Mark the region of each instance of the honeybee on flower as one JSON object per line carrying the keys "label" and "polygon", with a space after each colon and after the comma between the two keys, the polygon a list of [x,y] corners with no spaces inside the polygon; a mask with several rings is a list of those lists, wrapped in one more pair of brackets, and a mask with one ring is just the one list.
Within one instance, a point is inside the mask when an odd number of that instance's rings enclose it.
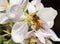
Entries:
{"label": "honeybee on flower", "polygon": [[[54,41],[60,41],[60,37],[59,39],[55,33],[54,33],[52,29],[49,28],[53,28],[52,27],[54,24],[54,20],[57,15],[57,11],[51,7],[47,7],[49,8],[43,6],[43,3],[42,5],[41,0],[32,0],[30,3],[29,0],[10,0],[10,3],[9,4],[5,4],[3,7],[5,8],[3,9],[7,11],[4,13],[0,13],[1,14],[0,17],[1,15],[0,20],[0,24],[2,24],[8,21],[8,22],[11,21],[15,22],[14,26],[12,27],[11,34],[11,38],[12,38],[14,42],[22,44],[26,44],[25,41],[27,39],[32,37],[33,35],[33,38],[36,38],[36,36],[39,42],[39,44],[52,44],[52,42],[48,39],[52,39]],[[10,5],[8,8],[7,5]],[[5,0],[4,1],[1,0],[3,3]],[[31,40],[33,43],[32,39]],[[2,8],[1,10],[3,10]],[[3,17],[4,15],[4,19]]]}

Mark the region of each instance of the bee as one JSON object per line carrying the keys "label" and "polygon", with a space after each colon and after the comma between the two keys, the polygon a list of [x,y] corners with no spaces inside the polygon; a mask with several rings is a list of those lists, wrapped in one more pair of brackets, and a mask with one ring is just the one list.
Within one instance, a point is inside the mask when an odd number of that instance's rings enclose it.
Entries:
{"label": "bee", "polygon": [[29,14],[27,18],[29,20],[27,21],[32,21],[33,25],[37,31],[39,29],[42,27],[43,28],[42,24],[43,25],[42,21],[41,21],[39,16],[35,14],[37,13],[36,12],[34,13]]}
{"label": "bee", "polygon": [[42,28],[42,23],[39,17],[38,15],[37,17],[36,13],[34,16],[33,14],[33,20],[32,21],[36,30],[40,29],[41,26]]}

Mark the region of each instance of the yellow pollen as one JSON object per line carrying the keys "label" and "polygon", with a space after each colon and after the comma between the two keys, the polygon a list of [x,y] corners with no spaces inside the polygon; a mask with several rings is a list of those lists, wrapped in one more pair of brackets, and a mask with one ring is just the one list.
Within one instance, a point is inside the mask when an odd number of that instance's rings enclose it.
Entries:
{"label": "yellow pollen", "polygon": [[33,17],[32,19],[32,16],[28,15],[27,18],[28,21],[32,21]]}
{"label": "yellow pollen", "polygon": [[33,13],[32,13],[27,16],[27,20],[30,21],[34,20],[33,19],[33,16],[37,13],[35,12]]}
{"label": "yellow pollen", "polygon": [[6,3],[2,3],[4,4],[2,5],[5,10],[9,5],[9,3],[8,2],[4,2]]}
{"label": "yellow pollen", "polygon": [[30,44],[36,44],[37,43],[37,39],[35,38],[30,38]]}

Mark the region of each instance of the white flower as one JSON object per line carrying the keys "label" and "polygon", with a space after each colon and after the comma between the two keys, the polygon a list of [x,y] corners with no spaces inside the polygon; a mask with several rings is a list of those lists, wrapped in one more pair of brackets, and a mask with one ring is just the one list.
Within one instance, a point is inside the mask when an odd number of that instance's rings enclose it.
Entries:
{"label": "white flower", "polygon": [[[34,29],[33,30],[29,32],[28,31],[28,26],[25,21],[24,23],[22,22],[18,22],[13,26],[11,36],[12,34],[12,39],[16,42],[18,43],[19,41],[21,44],[24,43],[24,39],[28,38],[28,37],[32,32],[37,36],[41,43],[46,44],[52,44],[50,40],[49,42],[49,38],[50,38],[55,41],[60,41],[60,40],[57,36],[52,30],[53,29],[49,29],[53,27],[52,26],[54,25],[54,20],[57,14],[57,11],[50,7],[48,8],[43,6],[43,4],[39,2],[41,0],[37,1],[39,0],[33,0],[30,4],[30,1],[27,6],[27,7],[29,14],[33,13],[37,11],[36,15],[40,17],[40,18],[43,22],[43,28],[39,28],[39,30],[37,32],[34,26],[30,28]],[[27,19],[31,21],[31,19],[30,15],[27,15]],[[32,3],[33,2],[35,3]],[[23,16],[22,15],[22,17],[23,17]],[[29,16],[29,17],[28,18],[28,16]],[[28,21],[27,22],[28,24]],[[35,32],[34,33],[34,31],[35,31]],[[22,36],[22,37],[21,38],[21,36]]]}
{"label": "white flower", "polygon": [[[40,17],[43,21],[47,22],[47,23],[50,26],[50,29],[53,25],[55,17],[57,16],[57,11],[55,10],[52,7],[49,7],[48,8],[43,6],[42,3],[40,4],[40,1],[34,0],[31,2],[36,1],[36,3],[34,3],[35,5],[33,6],[33,4],[32,3],[30,3],[27,5],[27,8],[30,8],[30,9],[28,9],[29,13],[32,13],[38,11],[37,15],[40,16]],[[38,10],[37,7],[39,7]],[[38,4],[36,4],[38,2]],[[39,5],[39,6],[36,5]],[[39,6],[41,6],[39,7]],[[39,4],[40,4],[40,5]],[[30,6],[29,6],[30,5]],[[35,7],[34,6],[35,6]],[[41,8],[40,8],[41,7]]]}
{"label": "white flower", "polygon": [[[0,11],[1,11],[6,8],[6,9],[10,7],[11,6],[15,5],[19,5],[20,3],[20,5],[24,4],[26,0],[9,0],[9,3],[8,0],[0,0],[0,9],[3,9],[1,10]],[[27,1],[28,1],[29,0],[27,0]]]}
{"label": "white flower", "polygon": [[[47,7],[43,7],[43,5],[40,5],[40,7],[37,9],[37,8],[40,3],[40,2],[39,2],[40,0],[38,1],[38,0],[33,0],[33,1],[27,5],[28,11],[29,11],[29,13],[32,13],[36,11],[38,11],[37,14],[40,17],[41,20],[43,20],[44,22],[46,22],[46,23],[44,23],[44,25],[45,27],[44,27],[44,30],[43,29],[41,29],[34,34],[39,38],[39,40],[43,43],[45,43],[45,38],[44,37],[47,37],[48,34],[51,35],[50,38],[55,41],[60,41],[60,40],[52,30],[48,28],[52,28],[53,25],[54,25],[54,20],[57,14],[57,11],[50,7],[48,9]],[[45,33],[45,36],[44,36],[44,33]],[[32,2],[34,2],[33,4]],[[37,2],[38,2],[38,5]],[[33,8],[33,11],[32,11]],[[35,2],[35,1],[37,1]],[[33,6],[33,5],[35,5]],[[46,24],[47,23],[47,25]],[[44,32],[44,31],[46,31]],[[30,6],[29,5],[30,5]],[[32,6],[32,7],[31,6]],[[34,7],[35,6],[35,7]],[[31,7],[31,8],[30,7]],[[41,7],[41,8],[40,7]],[[40,8],[40,9],[39,8]],[[42,31],[43,30],[43,31]],[[41,37],[41,38],[40,38]]]}
{"label": "white flower", "polygon": [[[6,10],[6,12],[4,13],[0,13],[1,14],[0,17],[0,24],[2,24],[6,23],[10,21],[16,22],[16,21],[20,20],[21,15],[25,14],[23,13],[23,9],[26,5],[28,2],[28,0],[9,0],[9,2],[6,0],[0,0],[1,4],[0,2],[0,12]],[[2,14],[3,14],[3,15],[2,16]],[[4,16],[4,17],[3,18],[3,16]]]}
{"label": "white flower", "polygon": [[[24,42],[25,39],[27,39],[32,32],[35,34],[36,37],[38,37],[39,40],[40,40],[41,43],[43,43],[43,44],[51,44],[51,42],[49,40],[50,37],[52,40],[54,40],[54,41],[60,41],[60,40],[57,36],[50,28],[52,28],[53,25],[54,25],[54,20],[57,14],[57,11],[50,7],[49,8],[43,6],[43,4],[41,3],[41,0],[34,0],[31,3],[30,2],[28,3],[28,1],[26,0],[23,1],[22,0],[10,0],[10,4],[8,4],[9,6],[5,5],[4,6],[0,6],[0,8],[1,10],[0,11],[6,10],[6,13],[0,13],[1,15],[0,15],[0,24],[2,24],[8,22],[8,21],[14,21],[15,23],[12,29],[12,31],[11,31],[11,35],[14,42],[16,42],[16,43],[26,44]],[[38,16],[40,19],[39,21],[40,22],[40,20],[42,21],[43,25],[42,24],[43,28],[40,28],[36,31],[36,27],[35,28],[33,24],[34,22],[32,21],[33,18],[32,16],[34,15],[32,13],[35,13],[37,17]],[[27,4],[27,10],[28,10],[28,13],[26,11],[27,15],[26,16],[24,16],[23,8],[26,7]],[[28,32],[28,23],[31,23],[32,24],[32,27],[31,27],[33,30]],[[1,2],[3,2],[3,3],[0,4],[0,5],[2,5],[4,2],[8,2],[4,0],[4,1],[1,0]],[[23,21],[20,22],[20,20],[26,19]],[[2,8],[4,8],[2,9]],[[22,18],[24,18],[22,19]],[[6,7],[5,7],[6,6]],[[36,13],[35,12],[36,12]],[[34,32],[35,31],[35,32]]]}
{"label": "white flower", "polygon": [[8,0],[0,0],[0,11],[1,11],[5,10],[11,6],[17,4],[19,4],[23,1],[21,0],[9,0],[9,3]]}
{"label": "white flower", "polygon": [[0,11],[2,11],[6,9],[7,8],[9,4],[7,0],[0,0]]}

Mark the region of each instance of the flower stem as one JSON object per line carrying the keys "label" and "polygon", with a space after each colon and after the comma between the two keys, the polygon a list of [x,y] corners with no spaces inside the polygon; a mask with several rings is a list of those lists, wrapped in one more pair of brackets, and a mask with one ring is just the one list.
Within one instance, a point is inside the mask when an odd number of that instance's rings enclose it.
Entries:
{"label": "flower stem", "polygon": [[5,30],[2,31],[6,33],[9,35],[11,34],[11,33]]}

